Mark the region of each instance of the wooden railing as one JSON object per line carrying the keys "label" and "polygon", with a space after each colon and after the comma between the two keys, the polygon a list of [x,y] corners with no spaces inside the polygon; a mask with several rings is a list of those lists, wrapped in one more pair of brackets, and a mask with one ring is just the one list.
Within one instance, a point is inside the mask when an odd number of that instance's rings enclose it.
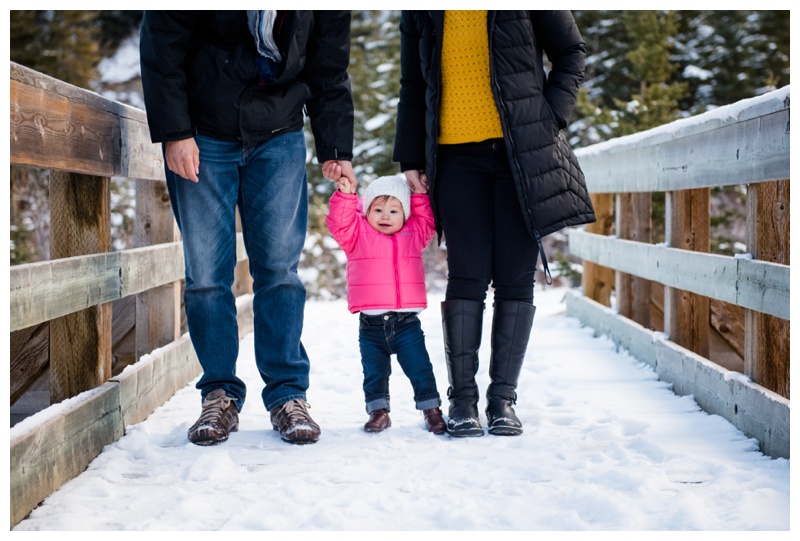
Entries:
{"label": "wooden railing", "polygon": [[[10,165],[50,171],[50,261],[14,266],[10,269],[11,393],[13,404],[43,372],[49,370],[51,414],[43,413],[44,421],[18,424],[11,433],[11,525],[15,524],[58,487],[82,472],[103,447],[122,436],[126,426],[141,421],[201,372],[188,336],[182,333],[181,289],[184,270],[182,246],[175,226],[165,182],[160,145],[151,144],[144,112],[67,84],[11,62],[10,74]],[[136,178],[135,249],[110,252],[110,177]],[[112,337],[135,331],[135,362],[120,373],[112,373]],[[251,292],[245,250],[239,233],[236,294]],[[251,295],[242,295],[237,302],[241,335],[252,330]],[[127,317],[114,318],[116,307],[136,313]]]}
{"label": "wooden railing", "polygon": [[[578,150],[599,222],[569,233],[569,252],[584,260],[583,295],[568,294],[568,312],[611,337],[638,358],[653,365],[661,378],[671,382],[679,394],[691,394],[706,411],[722,415],[760,443],[763,451],[773,456],[789,457],[789,321],[790,317],[789,216],[789,86],[768,94],[651,130]],[[746,221],[748,254],[732,257],[710,254],[710,188],[731,185],[747,185]],[[665,243],[652,244],[651,192],[666,192]]]}
{"label": "wooden railing", "polygon": [[[11,433],[11,523],[12,527],[59,486],[78,475],[103,448],[123,435],[127,426],[142,420],[200,373],[188,336],[180,333],[180,282],[183,276],[183,255],[170,210],[159,146],[150,144],[144,113],[11,63],[10,119],[11,165],[51,171],[50,190],[51,261],[15,266],[10,270],[11,396],[20,396],[42,370],[50,370],[53,415],[44,415],[45,421],[16,426]],[[624,285],[640,278],[666,283],[664,327],[671,340],[682,332],[683,310],[693,311],[697,300],[684,290],[726,301],[750,311],[744,326],[749,373],[758,382],[762,364],[778,357],[784,363],[788,397],[788,179],[788,161],[788,88],[751,104],[735,105],[702,121],[669,127],[578,151],[596,202],[601,229],[611,223],[610,195],[668,191],[670,223],[687,213],[691,224],[704,203],[685,209],[683,191],[694,193],[720,184],[759,183],[749,201],[753,260],[690,253],[678,242],[683,226],[674,225],[667,247],[622,240],[631,236],[640,241],[647,225],[628,226],[622,212],[616,212],[617,239],[575,230],[570,237],[571,251],[586,260],[617,269],[617,279],[607,277],[610,270],[587,270],[586,289],[608,306],[613,283],[619,311],[571,294],[567,309],[600,329],[612,329],[616,339],[635,354],[657,363],[661,376],[673,380],[677,392],[691,392],[706,410],[731,409],[721,413],[761,441],[768,453],[788,457],[788,401],[753,384],[702,364],[703,358],[618,315],[647,302],[627,291],[646,291],[647,285]],[[136,178],[136,248],[111,253],[109,194],[110,177]],[[136,362],[118,375],[111,372],[111,344],[117,324],[112,306],[135,298]],[[252,330],[252,309],[249,294],[238,300],[241,335]],[[238,275],[244,277],[235,289],[248,292],[246,257],[239,235],[237,249]],[[771,209],[769,224],[778,224],[777,232],[765,232],[762,208]],[[617,195],[617,205],[623,210],[636,195]],[[766,252],[785,255],[785,261],[764,262]],[[769,238],[786,240],[783,249],[761,243]],[[733,398],[719,400],[725,383]],[[685,383],[690,359],[695,379]],[[702,311],[699,320],[708,323],[709,317]],[[785,358],[772,355],[785,350]],[[749,391],[755,398],[742,400]]]}

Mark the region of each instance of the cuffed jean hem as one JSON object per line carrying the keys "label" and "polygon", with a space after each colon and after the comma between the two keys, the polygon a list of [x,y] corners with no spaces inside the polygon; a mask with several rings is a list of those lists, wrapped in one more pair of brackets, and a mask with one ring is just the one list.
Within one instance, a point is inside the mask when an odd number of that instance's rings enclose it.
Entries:
{"label": "cuffed jean hem", "polygon": [[438,407],[441,405],[441,401],[438,396],[435,398],[433,398],[416,402],[416,409],[421,411]]}
{"label": "cuffed jean hem", "polygon": [[390,412],[390,406],[388,398],[380,398],[366,402],[366,410],[369,415],[376,410],[385,409]]}
{"label": "cuffed jean hem", "polygon": [[290,395],[274,400],[270,404],[265,404],[268,411],[270,411],[275,408],[285,403],[295,399],[306,401],[306,394],[293,394],[295,395]]}

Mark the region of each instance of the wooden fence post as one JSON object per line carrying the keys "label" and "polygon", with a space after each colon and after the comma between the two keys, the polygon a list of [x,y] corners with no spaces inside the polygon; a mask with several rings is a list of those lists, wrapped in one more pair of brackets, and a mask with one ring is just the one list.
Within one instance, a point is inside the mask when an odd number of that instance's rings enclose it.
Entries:
{"label": "wooden fence post", "polygon": [[[652,205],[650,192],[617,193],[616,217],[617,233],[619,238],[646,243],[651,243],[651,211]],[[648,280],[617,271],[616,278],[618,311],[620,315],[631,319],[646,328],[650,328],[651,286]]]}
{"label": "wooden fence post", "polygon": [[[180,337],[180,313],[181,309],[180,282],[175,282],[145,291],[136,295],[136,359]],[[141,247],[177,241],[176,227],[170,204],[170,198],[165,181],[147,181],[139,180],[136,184],[136,217],[134,229],[136,246]]]}
{"label": "wooden fence post", "polygon": [[[614,286],[615,274],[614,270],[585,260],[583,267],[582,288],[585,296],[605,306],[611,306],[610,300],[611,292]],[[597,221],[586,226],[586,232],[608,236],[612,234],[614,222],[613,194],[609,193],[590,194]]]}
{"label": "wooden fence post", "polygon": [[[749,184],[747,194],[747,243],[749,253],[756,259],[788,265],[790,261],[790,248],[789,179],[774,182]],[[790,321],[745,309],[745,374],[757,383],[785,397],[790,399]]]}
{"label": "wooden fence post", "polygon": [[[666,192],[666,243],[673,248],[708,253],[710,249],[710,189],[700,189]],[[665,322],[665,332],[672,341],[706,358],[709,358],[709,340],[710,310],[708,297],[665,286],[664,300]]]}
{"label": "wooden fence post", "polygon": [[[83,392],[101,386],[111,375],[111,336],[112,308],[111,303],[105,303],[50,321],[50,351],[51,403],[57,403]],[[51,223],[50,254],[52,259],[57,259],[110,251],[110,178],[54,171],[51,176],[50,191]]]}

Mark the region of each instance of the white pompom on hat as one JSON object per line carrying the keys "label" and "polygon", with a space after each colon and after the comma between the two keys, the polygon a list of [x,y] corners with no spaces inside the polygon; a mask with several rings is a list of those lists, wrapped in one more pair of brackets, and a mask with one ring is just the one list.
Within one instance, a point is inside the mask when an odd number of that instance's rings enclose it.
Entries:
{"label": "white pompom on hat", "polygon": [[401,203],[406,219],[410,216],[411,205],[410,204],[410,197],[411,193],[406,180],[404,176],[396,175],[380,177],[372,181],[366,189],[363,196],[362,205],[364,214],[367,215],[372,202],[376,197],[385,195],[397,198]]}

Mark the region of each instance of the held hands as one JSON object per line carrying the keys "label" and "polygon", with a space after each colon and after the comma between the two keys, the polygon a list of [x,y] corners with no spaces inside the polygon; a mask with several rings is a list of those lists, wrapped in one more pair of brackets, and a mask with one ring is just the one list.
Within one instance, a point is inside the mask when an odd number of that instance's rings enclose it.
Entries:
{"label": "held hands", "polygon": [[429,189],[428,187],[427,176],[423,170],[412,170],[414,169],[404,171],[405,178],[412,193],[427,194]]}
{"label": "held hands", "polygon": [[355,194],[358,183],[356,178],[350,161],[340,160],[329,160],[324,162],[322,169],[323,175],[335,182],[340,192],[347,194]]}
{"label": "held hands", "polygon": [[194,138],[182,139],[184,140],[170,141],[165,143],[165,158],[167,167],[174,173],[181,177],[194,182],[198,182],[199,166],[199,150]]}

